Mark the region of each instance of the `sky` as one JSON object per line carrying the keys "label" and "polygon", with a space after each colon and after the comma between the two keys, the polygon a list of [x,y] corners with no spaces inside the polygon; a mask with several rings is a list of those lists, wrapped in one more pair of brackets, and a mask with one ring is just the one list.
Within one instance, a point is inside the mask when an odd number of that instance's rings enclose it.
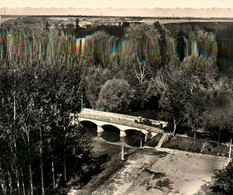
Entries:
{"label": "sky", "polygon": [[233,8],[233,0],[0,0],[0,7],[42,7],[46,8],[53,7],[59,8],[64,7],[87,8],[102,8],[106,7],[119,8],[152,8],[156,7],[163,8],[184,8],[188,7],[197,8],[211,8],[215,7],[226,8]]}

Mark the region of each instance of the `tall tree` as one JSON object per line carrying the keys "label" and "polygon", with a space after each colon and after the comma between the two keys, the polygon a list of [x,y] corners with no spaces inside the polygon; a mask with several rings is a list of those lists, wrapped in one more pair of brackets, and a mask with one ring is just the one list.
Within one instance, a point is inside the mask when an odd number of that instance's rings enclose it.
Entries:
{"label": "tall tree", "polygon": [[180,70],[173,70],[175,71],[170,74],[168,81],[166,84],[167,85],[165,93],[164,93],[159,102],[160,107],[162,110],[166,118],[172,123],[173,123],[173,135],[175,135],[177,125],[184,121],[187,117],[187,110],[185,110],[189,107],[191,94],[188,83],[185,79],[182,79],[182,74],[184,73]]}
{"label": "tall tree", "polygon": [[131,88],[127,81],[120,79],[112,79],[114,80],[109,80],[105,82],[105,83],[102,87],[99,94],[99,98],[97,103],[99,108],[103,110],[114,112],[117,112],[124,113],[128,112],[129,106],[132,99],[134,95],[134,91]]}

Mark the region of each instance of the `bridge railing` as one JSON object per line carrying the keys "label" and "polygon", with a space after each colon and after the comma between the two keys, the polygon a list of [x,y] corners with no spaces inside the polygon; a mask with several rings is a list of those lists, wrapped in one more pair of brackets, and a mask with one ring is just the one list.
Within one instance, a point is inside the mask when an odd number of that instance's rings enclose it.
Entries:
{"label": "bridge railing", "polygon": [[79,112],[78,117],[81,117],[91,119],[103,121],[112,123],[116,123],[117,124],[129,126],[141,129],[153,131],[159,132],[158,131],[162,133],[164,131],[158,128],[146,125],[135,123],[133,119],[132,120],[127,118],[126,119],[118,117],[108,117],[106,114],[105,116],[97,115],[90,113],[80,113]]}
{"label": "bridge railing", "polygon": [[[112,118],[116,118],[117,120],[117,118],[124,119],[128,121],[132,121],[133,122],[138,119],[138,116],[127,115],[123,114],[108,112],[106,112],[98,110],[86,108],[83,108],[81,112],[81,114],[92,114],[105,117],[107,116]],[[152,125],[165,127],[168,125],[168,122],[160,120],[148,119],[151,121]]]}

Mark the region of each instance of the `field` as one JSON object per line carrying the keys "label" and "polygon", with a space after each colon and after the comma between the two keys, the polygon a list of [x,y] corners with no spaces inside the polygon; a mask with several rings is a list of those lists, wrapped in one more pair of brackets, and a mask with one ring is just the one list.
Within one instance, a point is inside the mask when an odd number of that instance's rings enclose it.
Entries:
{"label": "field", "polygon": [[10,20],[14,20],[18,17],[3,17],[5,18],[0,17],[0,24],[2,24]]}
{"label": "field", "polygon": [[227,18],[166,18],[160,17],[162,18],[152,17],[130,17],[100,16],[78,16],[80,15],[75,16],[71,15],[73,16],[2,16],[1,20],[1,24],[9,20],[15,20],[25,18],[31,18],[34,20],[43,19],[47,18],[51,23],[57,23],[57,21],[64,24],[71,23],[75,24],[75,21],[77,17],[79,20],[80,27],[87,27],[87,25],[93,25],[91,26],[102,25],[119,25],[119,22],[130,22],[128,23],[137,22],[149,24],[153,24],[155,22],[159,22],[163,24],[167,24],[186,23],[220,23],[224,22],[231,23],[233,22],[232,18],[225,19]]}

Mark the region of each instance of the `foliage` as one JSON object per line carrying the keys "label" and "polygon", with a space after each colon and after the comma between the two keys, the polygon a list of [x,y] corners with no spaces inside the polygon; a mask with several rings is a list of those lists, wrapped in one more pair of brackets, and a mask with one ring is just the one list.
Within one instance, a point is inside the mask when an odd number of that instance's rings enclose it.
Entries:
{"label": "foliage", "polygon": [[225,107],[216,108],[216,107],[213,109],[209,109],[205,114],[205,127],[210,131],[211,131],[214,136],[217,140],[219,145],[221,138],[221,134],[225,135],[227,137],[229,130],[230,132],[233,127],[233,124],[231,119],[233,118],[233,114],[232,107],[228,108],[223,108]]}
{"label": "foliage", "polygon": [[33,64],[38,63],[42,64],[44,63],[49,64],[65,63],[69,64],[75,61],[79,61],[79,56],[77,56],[76,47],[76,40],[74,36],[69,35],[59,34],[58,31],[47,31],[40,26],[30,25],[23,25],[19,26],[17,25],[8,30],[6,29],[0,30],[0,43],[3,43],[2,49],[0,46],[0,62],[23,63]]}
{"label": "foliage", "polygon": [[218,145],[210,141],[208,141],[205,139],[198,139],[194,140],[190,137],[177,136],[175,137],[171,136],[163,143],[163,147],[175,149],[184,151],[193,152],[199,153],[212,155],[223,156],[227,157],[228,155],[229,150],[227,146],[225,145]]}
{"label": "foliage", "polygon": [[213,183],[211,187],[214,193],[215,192],[226,194],[230,194],[229,195],[233,193],[233,165],[231,161],[228,166],[225,168],[224,169],[215,171],[215,173],[213,177],[212,176]]}
{"label": "foliage", "polygon": [[167,89],[167,85],[166,85],[162,75],[156,74],[158,75],[154,78],[151,78],[148,84],[148,87],[146,91],[146,95],[148,104],[155,109],[158,108],[158,104],[160,99],[164,94]]}
{"label": "foliage", "polygon": [[133,98],[134,94],[134,92],[131,88],[127,81],[120,79],[113,79],[105,82],[105,83],[102,87],[99,94],[99,98],[97,104],[100,109],[107,111],[124,113],[128,111],[131,100]]}
{"label": "foliage", "polygon": [[0,68],[0,94],[1,98],[0,107],[1,107],[0,118],[1,168],[1,172],[0,176],[1,186],[0,190],[4,194],[8,194],[17,191],[20,193],[37,193],[41,194],[54,191],[66,183],[75,176],[79,184],[87,180],[80,179],[86,175],[91,176],[95,171],[93,165],[94,160],[90,152],[90,143],[79,126],[70,126],[69,113],[76,112],[80,109],[80,102],[81,92],[83,87],[81,81],[82,70],[80,66],[76,65],[58,66],[38,66],[12,65],[2,65]]}
{"label": "foliage", "polygon": [[97,103],[98,98],[101,88],[106,81],[111,78],[111,73],[109,69],[104,69],[101,67],[91,67],[87,69],[85,74],[86,74],[85,82],[86,84],[85,93],[88,103],[92,108],[96,108],[97,107],[96,103]]}
{"label": "foliage", "polygon": [[138,51],[137,56],[139,59],[139,61],[149,60],[151,63],[159,63],[160,59],[160,48],[159,43],[160,35],[158,31],[151,25],[147,25],[143,24],[141,25],[130,25],[125,31],[125,39],[128,40],[133,40],[138,43]]}
{"label": "foliage", "polygon": [[188,82],[182,78],[182,71],[178,70],[176,70],[170,73],[168,81],[166,84],[167,85],[166,90],[161,98],[159,102],[160,107],[164,114],[167,120],[168,120],[174,124],[173,134],[175,134],[177,124],[184,122],[187,117],[187,109],[188,109],[190,105],[190,101],[191,93],[189,87]]}

